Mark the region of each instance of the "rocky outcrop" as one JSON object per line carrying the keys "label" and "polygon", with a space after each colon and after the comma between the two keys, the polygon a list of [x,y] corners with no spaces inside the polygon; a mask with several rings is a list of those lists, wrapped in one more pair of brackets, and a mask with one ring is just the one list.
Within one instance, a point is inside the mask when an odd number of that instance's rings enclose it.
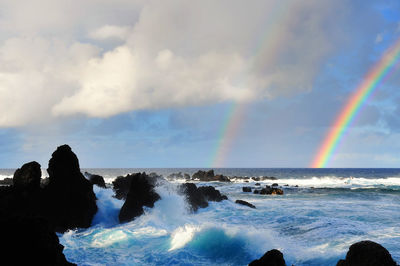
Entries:
{"label": "rocky outcrop", "polygon": [[93,185],[97,185],[97,186],[102,188],[106,188],[106,185],[103,177],[99,175],[93,174],[86,172],[84,174]]}
{"label": "rocky outcrop", "polygon": [[284,193],[282,189],[274,187],[266,186],[267,187],[260,189],[262,190],[254,190],[254,194],[271,195],[283,195]]}
{"label": "rocky outcrop", "polygon": [[192,179],[194,180],[198,180],[204,182],[216,181],[223,182],[230,182],[230,179],[227,177],[223,175],[216,175],[214,174],[214,170],[205,171],[199,170],[199,171],[194,174],[193,173]]}
{"label": "rocky outcrop", "polygon": [[12,186],[13,184],[13,179],[11,178],[5,178],[2,180],[0,180],[0,186]]}
{"label": "rocky outcrop", "polygon": [[44,189],[44,214],[54,225],[57,232],[63,232],[69,229],[78,228],[86,228],[90,227],[93,216],[97,213],[96,197],[93,191],[93,186],[83,175],[80,171],[78,158],[68,145],[64,145],[57,148],[49,162],[49,166],[47,170],[49,174],[49,183]]}
{"label": "rocky outcrop", "polygon": [[131,175],[130,179],[131,179],[129,191],[126,197],[125,202],[120,211],[119,216],[119,220],[121,223],[130,221],[143,214],[144,212],[143,206],[150,207],[154,207],[155,202],[160,199],[160,195],[155,192],[154,188],[156,184],[157,178],[150,177],[144,173],[137,173]]}
{"label": "rocky outcrop", "polygon": [[350,246],[349,250],[347,253],[345,260],[339,260],[336,266],[395,266],[397,265],[392,258],[388,250],[379,244],[368,240],[364,241],[360,241]]}
{"label": "rocky outcrop", "polygon": [[259,259],[253,261],[248,265],[251,266],[286,266],[286,263],[284,259],[283,254],[279,251],[275,249],[274,249],[267,252]]}
{"label": "rocky outcrop", "polygon": [[253,209],[257,208],[252,204],[246,201],[242,200],[236,200],[235,203],[238,204],[250,207],[251,208],[255,208]]}
{"label": "rocky outcrop", "polygon": [[27,163],[25,164],[20,168],[15,171],[13,178],[13,184],[16,189],[37,190],[40,188],[41,176],[41,167],[39,163],[32,161],[34,162]]}
{"label": "rocky outcrop", "polygon": [[44,218],[33,217],[9,217],[0,219],[0,232],[2,244],[1,254],[1,261],[2,265],[74,265],[76,264],[69,263],[62,252],[64,247],[60,244],[57,236],[53,229]]}
{"label": "rocky outcrop", "polygon": [[113,187],[113,189],[115,193],[114,197],[121,200],[122,199],[126,199],[127,195],[129,191],[132,180],[134,176],[134,174],[130,175],[129,173],[128,175],[124,177],[122,176],[117,177],[112,183]]}
{"label": "rocky outcrop", "polygon": [[198,189],[204,196],[207,201],[212,201],[219,202],[223,200],[227,200],[228,199],[227,196],[223,195],[221,195],[220,191],[211,186],[201,186],[203,187],[199,187]]}
{"label": "rocky outcrop", "polygon": [[178,192],[181,194],[185,195],[189,208],[192,212],[196,212],[199,208],[203,208],[208,207],[208,203],[203,193],[199,190],[195,184],[191,183],[183,183],[185,184],[181,184],[178,188]]}
{"label": "rocky outcrop", "polygon": [[219,202],[228,198],[224,195],[221,195],[220,191],[216,190],[214,187],[210,186],[198,187],[192,183],[183,183],[178,188],[178,193],[185,195],[190,211],[195,212],[200,208],[208,207],[208,201],[214,201]]}
{"label": "rocky outcrop", "polygon": [[252,192],[252,188],[250,187],[242,187],[242,191],[245,192]]}

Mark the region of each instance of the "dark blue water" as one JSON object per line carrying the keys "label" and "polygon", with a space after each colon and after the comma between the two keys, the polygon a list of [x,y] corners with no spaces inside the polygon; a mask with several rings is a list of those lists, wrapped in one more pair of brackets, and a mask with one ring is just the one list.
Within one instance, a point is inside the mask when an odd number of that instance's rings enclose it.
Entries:
{"label": "dark blue water", "polygon": [[[262,186],[277,182],[285,192],[283,196],[259,195],[241,192],[243,185],[255,187],[256,180],[238,178],[233,183],[198,183],[198,185],[214,185],[230,199],[219,203],[211,203],[209,207],[192,214],[187,212],[185,199],[176,193],[176,185],[185,180],[174,180],[156,188],[162,199],[151,209],[147,209],[144,215],[134,221],[122,225],[118,225],[118,213],[123,202],[112,197],[113,193],[111,189],[95,188],[99,210],[90,229],[70,231],[60,236],[67,259],[80,265],[246,265],[252,260],[259,257],[267,251],[274,248],[281,250],[288,265],[335,265],[338,260],[344,257],[350,245],[358,241],[368,239],[379,243],[389,250],[395,260],[400,263],[400,169],[245,169],[215,169],[215,173],[231,176],[273,176],[279,180],[258,181]],[[154,172],[167,176],[172,173],[180,172],[192,174],[199,169],[82,169],[94,173],[103,175],[109,183],[117,176],[133,172]],[[233,203],[237,199],[245,200],[255,205],[257,209],[252,209]],[[0,170],[0,176],[12,175],[13,170]]]}

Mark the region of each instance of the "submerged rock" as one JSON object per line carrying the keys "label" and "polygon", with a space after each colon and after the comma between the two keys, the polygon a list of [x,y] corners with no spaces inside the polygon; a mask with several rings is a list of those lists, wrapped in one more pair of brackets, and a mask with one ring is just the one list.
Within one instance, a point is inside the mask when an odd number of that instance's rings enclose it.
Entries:
{"label": "submerged rock", "polygon": [[397,265],[392,258],[388,250],[379,244],[368,240],[364,241],[360,241],[350,246],[349,251],[347,252],[345,260],[339,260],[336,266],[395,266]]}
{"label": "submerged rock", "polygon": [[97,211],[96,197],[93,191],[93,185],[83,175],[80,171],[78,158],[68,145],[64,145],[57,148],[49,162],[49,166],[47,170],[49,174],[49,184],[44,188],[45,208],[45,215],[55,226],[57,232],[63,232],[69,229],[78,228],[86,228],[90,227],[93,218]]}
{"label": "submerged rock", "polygon": [[85,171],[85,175],[93,185],[97,185],[97,186],[102,188],[106,188],[106,185],[103,177],[99,175],[93,174],[86,172]]}
{"label": "submerged rock", "polygon": [[0,219],[0,232],[2,244],[1,254],[1,263],[4,265],[53,265],[57,266],[62,265],[74,265],[76,264],[69,263],[62,252],[64,248],[59,242],[58,238],[52,227],[48,223],[45,219],[41,218],[27,217],[15,217],[3,218]]}
{"label": "submerged rock", "polygon": [[143,214],[144,212],[143,206],[150,207],[154,207],[155,202],[161,198],[154,190],[157,178],[151,177],[143,173],[137,173],[131,175],[131,181],[129,191],[126,197],[126,200],[120,211],[119,216],[119,220],[121,223],[130,221]]}
{"label": "submerged rock", "polygon": [[252,204],[246,201],[242,200],[236,200],[235,203],[242,205],[249,206],[247,207],[253,208],[255,209],[256,207]]}
{"label": "submerged rock", "polygon": [[286,263],[284,259],[283,254],[278,250],[274,249],[267,252],[259,259],[253,261],[248,265],[251,266],[286,266]]}
{"label": "submerged rock", "polygon": [[242,191],[245,192],[252,192],[252,188],[250,187],[242,187]]}

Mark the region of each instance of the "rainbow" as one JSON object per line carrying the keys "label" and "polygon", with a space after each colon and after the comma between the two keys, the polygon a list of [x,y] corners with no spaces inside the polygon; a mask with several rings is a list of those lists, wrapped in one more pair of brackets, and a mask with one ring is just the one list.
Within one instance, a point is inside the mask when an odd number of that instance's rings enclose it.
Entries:
{"label": "rainbow", "polygon": [[400,57],[400,38],[387,50],[375,66],[369,71],[355,91],[349,99],[344,107],[336,118],[318,151],[311,165],[312,168],[320,168],[326,166],[344,135],[347,129],[351,124],[362,106],[368,99],[375,89],[379,87],[389,75],[392,72],[396,69],[395,66]]}
{"label": "rainbow", "polygon": [[233,102],[229,107],[226,117],[222,126],[220,129],[219,136],[215,150],[210,166],[211,168],[216,167],[223,167],[225,159],[227,156],[233,143],[243,119],[245,111],[245,104],[241,103]]}

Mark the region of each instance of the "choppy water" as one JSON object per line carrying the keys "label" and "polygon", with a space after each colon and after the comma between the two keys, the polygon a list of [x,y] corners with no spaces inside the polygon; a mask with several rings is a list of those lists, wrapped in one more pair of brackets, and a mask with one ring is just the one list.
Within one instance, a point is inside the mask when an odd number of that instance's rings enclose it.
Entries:
{"label": "choppy water", "polygon": [[[90,229],[70,231],[60,236],[60,241],[65,247],[64,253],[69,261],[82,265],[246,265],[269,250],[275,248],[283,252],[287,265],[335,265],[338,260],[344,257],[350,245],[358,241],[368,239],[379,243],[389,250],[395,260],[400,263],[400,169],[216,169],[215,173],[231,176],[275,176],[277,181],[260,181],[261,185],[271,184],[276,182],[283,186],[285,194],[281,196],[259,195],[242,192],[242,186],[255,186],[256,181],[238,180],[232,183],[219,183],[215,182],[211,183],[230,199],[219,203],[210,202],[210,206],[193,214],[187,213],[184,198],[176,194],[176,185],[184,180],[178,180],[156,188],[162,199],[156,203],[154,208],[146,210],[144,215],[127,224],[118,225],[118,213],[123,202],[112,197],[112,190],[95,187],[99,210]],[[172,172],[193,173],[199,169],[82,169],[104,176],[109,183],[116,176],[138,171],[155,172],[166,176]],[[255,205],[258,209],[253,209],[233,203],[237,199],[243,199]],[[0,178],[12,175],[13,170],[0,170]],[[210,185],[210,183],[198,183],[198,185]]]}

